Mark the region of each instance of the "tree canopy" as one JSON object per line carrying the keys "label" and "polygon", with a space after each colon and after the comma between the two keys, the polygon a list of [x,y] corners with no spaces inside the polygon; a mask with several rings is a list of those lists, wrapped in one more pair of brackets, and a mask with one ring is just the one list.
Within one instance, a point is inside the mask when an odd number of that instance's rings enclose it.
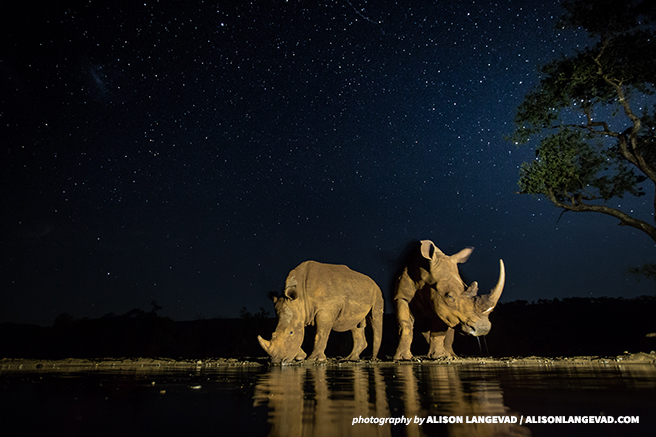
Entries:
{"label": "tree canopy", "polygon": [[588,33],[590,44],[571,55],[560,57],[542,67],[538,85],[528,93],[517,109],[514,130],[511,140],[518,144],[537,143],[535,160],[521,164],[519,183],[520,193],[545,196],[555,205],[567,211],[603,213],[619,219],[620,224],[633,227],[647,234],[656,242],[655,214],[648,222],[609,204],[609,200],[627,195],[640,196],[648,194],[654,197],[652,213],[656,213],[656,8],[653,0],[570,0],[563,3],[566,11],[558,26],[584,28]]}

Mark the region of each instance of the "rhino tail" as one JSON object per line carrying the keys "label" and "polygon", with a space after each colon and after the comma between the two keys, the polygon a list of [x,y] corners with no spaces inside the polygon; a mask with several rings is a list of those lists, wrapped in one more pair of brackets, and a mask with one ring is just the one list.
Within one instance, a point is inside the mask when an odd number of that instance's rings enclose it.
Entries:
{"label": "rhino tail", "polygon": [[384,307],[384,301],[381,290],[377,288],[375,300],[370,315],[370,325],[372,326],[373,334],[373,346],[372,359],[377,359],[382,340]]}

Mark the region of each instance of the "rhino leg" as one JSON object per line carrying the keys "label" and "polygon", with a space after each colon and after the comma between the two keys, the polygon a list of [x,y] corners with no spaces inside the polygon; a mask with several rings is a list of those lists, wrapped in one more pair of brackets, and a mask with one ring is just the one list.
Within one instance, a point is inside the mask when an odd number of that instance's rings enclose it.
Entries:
{"label": "rhino leg", "polygon": [[302,349],[303,348],[299,348],[299,352],[297,354],[294,359],[298,361],[304,360],[305,359],[307,355]]}
{"label": "rhino leg", "polygon": [[364,329],[365,331],[366,322],[367,321],[363,320],[354,328],[351,331],[353,338],[353,349],[350,355],[345,359],[348,361],[356,361],[360,360],[360,353],[366,348],[367,344]]}
{"label": "rhino leg", "polygon": [[326,359],[325,350],[329,336],[333,326],[335,316],[326,312],[319,311],[316,316],[315,320],[316,324],[316,332],[313,353],[306,359],[309,361],[325,361]]}
{"label": "rhino leg", "polygon": [[376,294],[376,300],[370,314],[370,322],[373,332],[373,346],[372,359],[377,360],[378,353],[381,345],[383,328],[384,300],[380,291]]}
{"label": "rhino leg", "polygon": [[452,348],[454,337],[454,330],[448,327],[447,331],[437,332],[426,332],[422,333],[429,344],[429,349],[428,358],[435,359],[441,357],[457,357]]}
{"label": "rhino leg", "polygon": [[399,343],[393,360],[411,360],[413,356],[410,350],[411,343],[412,343],[414,319],[410,311],[407,301],[403,299],[396,299],[397,311],[397,318],[399,329]]}
{"label": "rhino leg", "polygon": [[454,339],[455,334],[455,330],[452,328],[448,328],[447,332],[444,339],[444,347],[445,351],[451,355],[449,356],[457,357],[457,356],[454,352],[452,347]]}

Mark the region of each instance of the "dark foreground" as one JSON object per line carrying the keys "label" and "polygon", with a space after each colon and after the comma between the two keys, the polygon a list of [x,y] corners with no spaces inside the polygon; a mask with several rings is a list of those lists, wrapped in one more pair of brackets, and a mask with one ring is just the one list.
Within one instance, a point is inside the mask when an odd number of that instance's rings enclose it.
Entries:
{"label": "dark foreground", "polygon": [[[277,323],[263,312],[236,319],[220,319],[180,322],[139,310],[95,319],[76,319],[62,314],[51,327],[0,323],[0,406],[3,435],[94,436],[139,436],[222,435],[319,436],[328,435],[382,436],[423,435],[482,436],[656,435],[656,317],[656,297],[632,299],[576,299],[500,304],[491,316],[493,331],[480,342],[474,337],[455,336],[454,351],[462,358],[426,360],[427,344],[418,332],[414,337],[412,361],[392,361],[398,339],[395,316],[386,314],[380,360],[342,361],[353,345],[350,333],[331,333],[326,351],[328,362],[317,364],[303,362],[285,366],[272,366],[256,340],[257,334],[269,338]],[[303,349],[312,350],[313,327],[307,327]],[[361,356],[367,358],[372,348],[367,348]]]}
{"label": "dark foreground", "polygon": [[286,366],[269,366],[267,358],[233,359],[173,360],[164,358],[29,360],[4,359],[0,361],[0,413],[5,435],[96,436],[262,435],[277,436],[492,436],[655,435],[656,419],[653,415],[656,400],[656,354],[637,353],[608,357],[549,358],[545,357],[502,358],[471,358],[395,362],[390,360],[347,362],[332,358],[322,365],[303,363]]}

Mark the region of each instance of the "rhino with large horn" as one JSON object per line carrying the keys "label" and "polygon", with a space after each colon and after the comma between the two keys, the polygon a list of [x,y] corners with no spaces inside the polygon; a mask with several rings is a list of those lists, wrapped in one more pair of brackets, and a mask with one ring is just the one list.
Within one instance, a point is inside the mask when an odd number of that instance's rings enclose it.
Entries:
{"label": "rhino with large horn", "polygon": [[400,338],[398,347],[394,356],[394,360],[408,360],[412,358],[411,347],[415,325],[430,344],[428,357],[455,356],[452,347],[455,329],[464,334],[478,337],[487,334],[491,327],[489,316],[500,298],[505,282],[505,267],[500,259],[500,275],[496,285],[490,294],[479,296],[477,283],[466,286],[459,274],[457,264],[466,262],[474,248],[466,248],[448,257],[429,240],[422,240],[420,244],[419,250],[412,253],[396,282],[394,299],[396,307]]}
{"label": "rhino with large horn", "polygon": [[376,359],[381,345],[384,301],[381,290],[373,280],[365,275],[354,271],[343,265],[324,264],[313,261],[305,261],[290,272],[287,278],[283,295],[279,297],[273,297],[276,312],[278,316],[278,324],[271,340],[266,340],[260,336],[257,337],[262,348],[271,356],[272,362],[285,364],[307,358],[301,347],[304,337],[305,325],[317,325],[313,352],[306,360],[311,361],[325,361],[326,357],[324,352],[331,329],[340,332],[351,330],[353,338],[353,350],[346,360],[360,360],[360,354],[366,347],[365,327],[368,319],[373,331],[373,347],[372,358]]}

